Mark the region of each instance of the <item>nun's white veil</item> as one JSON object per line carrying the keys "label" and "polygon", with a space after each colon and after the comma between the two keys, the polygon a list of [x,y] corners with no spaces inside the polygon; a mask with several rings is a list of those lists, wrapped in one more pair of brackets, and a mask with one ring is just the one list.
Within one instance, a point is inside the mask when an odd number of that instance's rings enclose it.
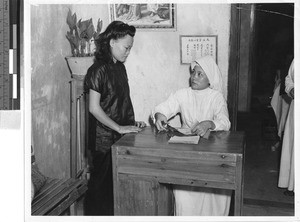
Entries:
{"label": "nun's white veil", "polygon": [[191,69],[193,70],[196,65],[199,65],[203,69],[209,80],[210,85],[210,89],[211,88],[218,91],[223,94],[223,88],[222,75],[219,69],[219,68],[214,60],[211,56],[205,56],[198,59],[197,59],[191,63]]}

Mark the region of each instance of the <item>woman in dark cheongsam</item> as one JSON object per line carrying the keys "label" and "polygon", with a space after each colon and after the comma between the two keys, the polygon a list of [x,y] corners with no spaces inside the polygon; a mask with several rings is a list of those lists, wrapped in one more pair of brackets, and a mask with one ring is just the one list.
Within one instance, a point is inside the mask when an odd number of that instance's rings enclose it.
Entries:
{"label": "woman in dark cheongsam", "polygon": [[146,124],[143,122],[135,122],[134,112],[130,96],[127,73],[124,64],[130,52],[133,42],[136,29],[120,21],[113,21],[99,37],[96,42],[95,62],[88,70],[85,80],[85,89],[89,96],[89,148],[92,154],[93,166],[91,177],[89,181],[87,194],[85,200],[85,215],[113,215],[113,187],[112,172],[111,145],[121,138],[123,134],[140,131]]}

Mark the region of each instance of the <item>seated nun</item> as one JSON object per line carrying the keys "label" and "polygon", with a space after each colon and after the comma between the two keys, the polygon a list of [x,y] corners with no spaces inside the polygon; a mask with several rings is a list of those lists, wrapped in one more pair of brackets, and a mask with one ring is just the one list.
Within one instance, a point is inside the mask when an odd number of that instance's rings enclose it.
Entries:
{"label": "seated nun", "polygon": [[[200,136],[204,136],[207,131],[217,131],[221,130],[228,131],[231,125],[228,113],[227,103],[223,95],[222,75],[218,67],[213,58],[209,56],[205,56],[191,63],[190,68],[190,87],[181,89],[170,95],[168,99],[154,108],[152,115],[155,124],[158,130],[166,130],[166,124],[169,119],[180,113],[182,120],[182,128],[190,128],[192,132]],[[229,212],[232,191],[223,189],[207,188],[182,185],[174,185],[175,206],[175,215],[186,216],[227,216]]]}

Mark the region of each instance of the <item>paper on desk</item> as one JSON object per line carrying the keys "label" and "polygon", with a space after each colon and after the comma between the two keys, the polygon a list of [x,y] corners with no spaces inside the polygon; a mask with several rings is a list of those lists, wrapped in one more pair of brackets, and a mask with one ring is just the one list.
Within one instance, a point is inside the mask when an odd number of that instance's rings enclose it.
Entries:
{"label": "paper on desk", "polygon": [[192,144],[198,144],[198,142],[200,138],[200,136],[174,136],[170,138],[168,142],[171,143],[177,143]]}
{"label": "paper on desk", "polygon": [[[196,136],[196,134],[191,132],[191,129],[189,128],[178,128],[177,130],[187,136]],[[207,139],[208,139],[210,134],[210,130],[208,130],[202,137],[202,138]]]}
{"label": "paper on desk", "polygon": [[193,135],[193,133],[192,133],[190,128],[178,128],[177,130],[182,133],[188,136],[189,135]]}

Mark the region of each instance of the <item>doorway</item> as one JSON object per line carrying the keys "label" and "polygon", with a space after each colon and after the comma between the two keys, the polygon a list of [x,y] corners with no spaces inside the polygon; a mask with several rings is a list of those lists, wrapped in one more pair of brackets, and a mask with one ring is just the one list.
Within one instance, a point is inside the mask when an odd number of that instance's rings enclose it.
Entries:
{"label": "doorway", "polygon": [[[243,65],[244,59],[248,59],[249,66],[245,69],[247,73],[246,78],[240,71],[239,75],[240,91],[244,92],[245,98],[241,98],[239,93],[239,101],[250,101],[244,110],[238,103],[237,122],[237,130],[241,130],[246,131],[247,139],[247,145],[245,155],[244,200],[244,216],[294,216],[294,197],[285,195],[285,189],[278,188],[278,180],[280,163],[281,147],[273,149],[273,145],[279,140],[278,135],[276,118],[270,102],[274,91],[276,75],[280,77],[282,86],[281,93],[284,93],[284,79],[287,74],[290,64],[294,56],[294,4],[290,3],[265,3],[263,4],[254,4],[248,7],[238,6],[242,10],[249,9],[248,23],[253,23],[253,29],[250,33],[249,41],[248,45],[249,53],[246,57],[242,47],[239,48],[239,63]],[[246,21],[241,20],[241,27],[240,31],[243,31],[242,26]],[[246,81],[245,88],[241,86]],[[241,37],[240,41],[244,41]]]}
{"label": "doorway", "polygon": [[294,4],[290,3],[268,3],[266,4],[255,4],[255,21],[254,46],[253,66],[252,79],[251,109],[255,109],[258,104],[265,106],[268,105],[273,94],[276,74],[280,73],[282,83],[283,82],[294,56]]}

